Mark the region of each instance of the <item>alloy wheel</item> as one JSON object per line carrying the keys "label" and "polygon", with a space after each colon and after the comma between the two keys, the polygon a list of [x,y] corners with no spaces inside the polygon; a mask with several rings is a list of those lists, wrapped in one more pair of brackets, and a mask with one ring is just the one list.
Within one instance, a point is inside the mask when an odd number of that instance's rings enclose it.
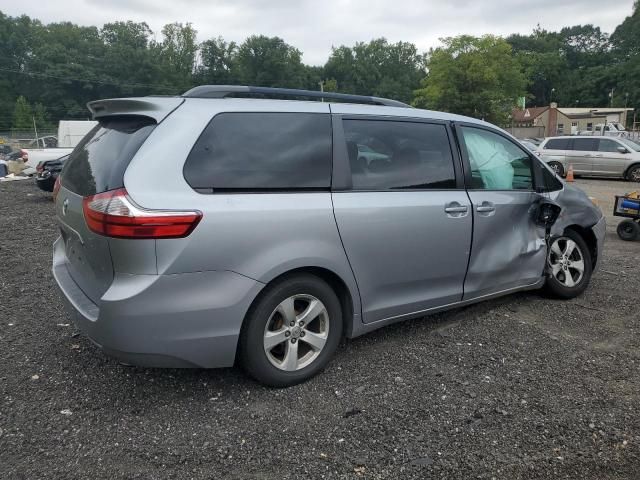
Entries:
{"label": "alloy wheel", "polygon": [[556,162],[551,162],[547,165],[557,174],[555,175],[561,176],[561,175],[563,172],[562,165]]}
{"label": "alloy wheel", "polygon": [[559,237],[552,242],[548,257],[548,261],[552,274],[556,280],[566,287],[574,287],[579,284],[583,277],[585,267],[583,253],[575,241],[567,237]]}
{"label": "alloy wheel", "polygon": [[270,363],[280,370],[289,371],[299,370],[311,364],[321,353],[327,341],[330,323],[328,312],[324,304],[314,296],[305,294],[299,294],[288,297],[277,306],[270,316],[265,327],[263,339],[264,350]]}

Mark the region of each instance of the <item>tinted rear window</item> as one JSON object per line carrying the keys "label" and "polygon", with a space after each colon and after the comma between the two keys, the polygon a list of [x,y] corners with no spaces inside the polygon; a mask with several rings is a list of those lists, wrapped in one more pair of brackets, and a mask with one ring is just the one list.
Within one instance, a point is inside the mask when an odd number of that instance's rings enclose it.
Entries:
{"label": "tinted rear window", "polygon": [[329,114],[299,113],[223,113],[214,117],[195,144],[185,163],[184,176],[191,187],[201,192],[230,191],[257,191],[306,189],[311,190],[322,190],[330,188],[331,174],[331,120]]}
{"label": "tinted rear window", "polygon": [[566,150],[570,148],[569,147],[570,139],[559,138],[557,139],[551,139],[544,145],[544,149],[562,150]]}
{"label": "tinted rear window", "polygon": [[577,138],[573,140],[572,150],[579,151],[597,151],[598,139],[581,138]]}
{"label": "tinted rear window", "polygon": [[62,183],[64,187],[79,195],[86,196],[123,187],[124,172],[137,151],[155,127],[155,121],[147,117],[114,117],[100,120],[99,124],[88,133],[76,147],[64,164],[62,175]]}
{"label": "tinted rear window", "polygon": [[453,160],[447,132],[444,125],[383,120],[344,120],[343,124],[354,190],[432,189],[455,189],[456,185]]}

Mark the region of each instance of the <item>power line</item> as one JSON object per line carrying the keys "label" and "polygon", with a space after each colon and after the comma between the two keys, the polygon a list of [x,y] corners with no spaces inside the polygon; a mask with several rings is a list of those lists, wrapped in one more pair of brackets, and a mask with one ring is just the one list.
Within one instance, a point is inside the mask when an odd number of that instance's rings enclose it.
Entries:
{"label": "power line", "polygon": [[31,77],[53,78],[60,80],[74,81],[93,84],[104,85],[108,85],[126,88],[126,87],[133,88],[150,88],[168,91],[172,91],[176,89],[175,87],[171,87],[158,85],[137,83],[121,83],[98,80],[91,80],[72,77],[68,77],[35,72],[28,72],[0,67],[0,71],[24,75]]}

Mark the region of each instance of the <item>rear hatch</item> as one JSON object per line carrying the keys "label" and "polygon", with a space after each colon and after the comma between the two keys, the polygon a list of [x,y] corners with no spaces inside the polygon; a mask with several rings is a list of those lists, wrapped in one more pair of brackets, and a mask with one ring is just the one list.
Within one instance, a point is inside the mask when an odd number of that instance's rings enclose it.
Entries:
{"label": "rear hatch", "polygon": [[112,283],[114,271],[109,238],[93,232],[88,227],[83,214],[83,199],[104,192],[124,187],[124,173],[135,154],[156,126],[156,120],[150,117],[134,115],[120,116],[115,115],[99,118],[99,124],[90,131],[76,147],[65,163],[61,175],[61,186],[56,198],[56,212],[65,249],[69,273],[79,288],[96,304]]}

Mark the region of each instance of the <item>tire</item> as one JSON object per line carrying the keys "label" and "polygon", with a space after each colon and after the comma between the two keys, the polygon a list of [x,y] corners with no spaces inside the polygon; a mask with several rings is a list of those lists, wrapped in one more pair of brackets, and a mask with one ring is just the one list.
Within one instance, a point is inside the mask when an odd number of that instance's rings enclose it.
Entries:
{"label": "tire", "polygon": [[[570,299],[580,295],[587,287],[590,281],[592,273],[592,261],[590,252],[583,238],[576,232],[572,230],[566,230],[564,234],[550,238],[547,260],[547,269],[548,273],[545,288],[546,292],[557,298]],[[568,250],[569,254],[566,259],[565,256]]]}
{"label": "tire", "polygon": [[629,219],[625,219],[618,224],[617,229],[617,233],[620,238],[625,241],[632,241],[636,240],[640,238],[640,225],[634,221]]}
{"label": "tire", "polygon": [[557,174],[558,176],[563,177],[565,176],[564,168],[562,164],[558,162],[554,161],[550,161],[552,162],[548,162],[548,166],[554,170]]}
{"label": "tire", "polygon": [[636,182],[640,182],[640,165],[634,165],[628,169],[626,176],[626,179],[629,181]]}
{"label": "tire", "polygon": [[[331,287],[318,277],[308,274],[296,274],[278,281],[265,289],[247,314],[240,338],[240,360],[246,371],[259,382],[272,387],[285,387],[297,384],[307,380],[321,371],[333,356],[342,336],[343,328],[343,321],[340,301]],[[313,315],[307,319],[303,315]]]}

